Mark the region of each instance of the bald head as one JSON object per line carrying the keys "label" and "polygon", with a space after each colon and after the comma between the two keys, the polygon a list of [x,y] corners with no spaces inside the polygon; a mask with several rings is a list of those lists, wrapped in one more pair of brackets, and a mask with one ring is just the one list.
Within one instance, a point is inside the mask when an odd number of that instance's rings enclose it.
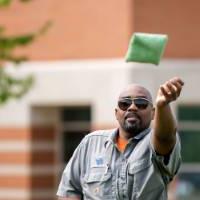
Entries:
{"label": "bald head", "polygon": [[126,88],[125,87],[122,91],[119,96],[119,98],[130,97],[134,98],[137,97],[142,97],[146,98],[150,101],[152,102],[152,97],[150,93],[147,89],[140,85],[136,84],[132,84],[128,85]]}
{"label": "bald head", "polygon": [[[154,115],[154,108],[151,104],[140,101],[140,103],[135,102],[134,99],[146,99],[152,103],[152,97],[150,93],[147,89],[140,85],[136,84],[131,84],[122,90],[122,91],[119,96],[117,108],[116,106],[115,111],[115,116],[119,123],[119,132],[120,136],[127,138],[130,138],[137,135],[138,134],[149,127],[152,119],[153,119]],[[133,99],[132,103],[127,99]]]}

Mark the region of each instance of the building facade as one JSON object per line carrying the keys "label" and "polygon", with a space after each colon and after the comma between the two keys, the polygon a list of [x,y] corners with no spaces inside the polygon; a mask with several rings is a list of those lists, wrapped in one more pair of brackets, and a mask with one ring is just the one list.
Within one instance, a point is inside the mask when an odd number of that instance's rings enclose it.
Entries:
{"label": "building facade", "polygon": [[[183,163],[179,174],[171,187],[169,194],[170,200],[198,199],[200,182],[199,178],[200,172],[198,153],[198,146],[200,142],[200,95],[198,91],[200,68],[200,42],[198,38],[200,31],[198,24],[200,16],[198,9],[200,5],[198,0],[191,2],[185,0],[167,1],[123,0],[95,1],[90,0],[84,1],[54,0],[37,0],[26,4],[22,4],[15,0],[9,8],[0,10],[1,24],[6,26],[7,34],[11,35],[31,32],[36,30],[48,20],[52,21],[52,25],[46,34],[39,37],[31,46],[21,49],[17,49],[16,54],[27,54],[31,61],[22,64],[17,70],[10,64],[6,64],[6,69],[17,76],[23,76],[27,74],[33,74],[36,82],[26,96],[18,100],[11,100],[0,108],[0,200],[11,200],[15,199],[26,200],[55,200],[55,195],[61,172],[76,146],[84,135],[93,130],[117,127],[114,115],[114,109],[116,105],[116,100],[120,90],[128,84],[133,82],[141,84],[150,89],[155,100],[158,86],[173,76],[179,76],[186,82],[182,95],[178,101],[171,106],[179,122],[179,129],[183,146]],[[159,66],[149,64],[125,63],[124,58],[132,32],[140,32],[163,33],[168,34],[169,40],[164,56]]]}

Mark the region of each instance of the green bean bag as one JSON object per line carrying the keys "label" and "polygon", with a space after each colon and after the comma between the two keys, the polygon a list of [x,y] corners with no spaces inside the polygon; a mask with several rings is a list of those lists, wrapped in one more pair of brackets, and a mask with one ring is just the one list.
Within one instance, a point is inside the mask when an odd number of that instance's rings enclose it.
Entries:
{"label": "green bean bag", "polygon": [[134,62],[151,63],[157,65],[158,65],[162,56],[164,52],[165,47],[168,39],[168,36],[163,34],[159,34],[139,33],[134,33],[132,37],[131,38],[128,50],[126,56],[126,62]]}

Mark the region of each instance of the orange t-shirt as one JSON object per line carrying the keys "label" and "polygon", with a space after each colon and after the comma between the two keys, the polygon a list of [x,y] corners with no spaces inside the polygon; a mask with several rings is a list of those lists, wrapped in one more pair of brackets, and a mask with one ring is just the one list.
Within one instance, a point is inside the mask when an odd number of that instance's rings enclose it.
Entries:
{"label": "orange t-shirt", "polygon": [[120,152],[123,152],[125,150],[127,143],[128,145],[128,140],[125,139],[120,137],[119,135],[116,142],[118,148]]}

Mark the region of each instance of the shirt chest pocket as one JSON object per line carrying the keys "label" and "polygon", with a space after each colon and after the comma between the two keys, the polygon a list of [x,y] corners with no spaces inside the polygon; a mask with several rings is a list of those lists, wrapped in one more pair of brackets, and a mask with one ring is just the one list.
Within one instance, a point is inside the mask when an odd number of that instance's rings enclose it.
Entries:
{"label": "shirt chest pocket", "polygon": [[95,170],[93,169],[92,168],[88,175],[86,175],[85,180],[86,183],[89,184],[97,182],[104,182],[111,178],[111,172],[109,172],[106,168],[107,167],[103,168],[96,168]]}
{"label": "shirt chest pocket", "polygon": [[[111,171],[106,167],[108,166],[103,166],[99,167],[94,167],[90,168],[89,172],[85,175],[84,182],[84,188],[86,196],[91,195],[91,197],[94,196],[96,196],[100,198],[104,196],[105,197],[106,195],[107,199],[109,199],[111,198],[112,182],[112,176]],[[89,197],[88,198],[89,200]]]}
{"label": "shirt chest pocket", "polygon": [[142,159],[140,160],[134,160],[129,162],[129,173],[133,175],[133,174],[140,173],[140,172],[145,170],[146,171],[145,169],[149,168],[152,163],[151,163],[150,159]]}
{"label": "shirt chest pocket", "polygon": [[160,178],[159,174],[155,171],[154,167],[150,159],[142,159],[140,160],[136,160],[132,162],[129,163],[128,174],[129,172],[129,179],[132,180],[133,186],[133,191],[136,192],[137,196],[140,196],[150,192],[157,188],[161,186]]}

